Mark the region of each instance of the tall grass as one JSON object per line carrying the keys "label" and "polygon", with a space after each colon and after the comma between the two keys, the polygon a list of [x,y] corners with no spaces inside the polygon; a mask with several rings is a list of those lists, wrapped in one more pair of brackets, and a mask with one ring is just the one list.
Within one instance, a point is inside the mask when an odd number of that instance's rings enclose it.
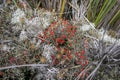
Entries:
{"label": "tall grass", "polygon": [[[120,6],[120,2],[119,4],[118,0],[102,0],[104,1],[96,0],[89,0],[89,2],[87,14],[87,18],[94,23],[95,23],[95,24],[97,28],[101,28],[103,23],[104,21],[107,25],[111,26],[115,27],[114,24],[120,19],[119,14],[120,16],[120,10],[119,12],[120,8],[119,10]],[[117,9],[113,9],[116,7],[117,7]],[[105,25],[103,25],[103,26],[107,26]]]}

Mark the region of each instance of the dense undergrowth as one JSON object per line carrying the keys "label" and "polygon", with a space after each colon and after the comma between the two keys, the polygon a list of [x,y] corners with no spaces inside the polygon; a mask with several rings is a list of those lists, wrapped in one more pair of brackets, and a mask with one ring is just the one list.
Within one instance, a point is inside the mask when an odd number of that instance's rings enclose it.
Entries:
{"label": "dense undergrowth", "polygon": [[[37,1],[29,0],[4,0],[0,4],[0,62],[0,80],[119,80],[120,76],[120,54],[119,23],[118,25],[119,17],[119,1],[115,0],[111,0],[108,4],[106,4],[109,0],[102,1],[96,0],[68,0],[43,0],[35,0]],[[114,14],[112,11],[110,10],[114,10]],[[111,27],[113,27],[113,31]],[[112,17],[109,16],[114,16]]]}

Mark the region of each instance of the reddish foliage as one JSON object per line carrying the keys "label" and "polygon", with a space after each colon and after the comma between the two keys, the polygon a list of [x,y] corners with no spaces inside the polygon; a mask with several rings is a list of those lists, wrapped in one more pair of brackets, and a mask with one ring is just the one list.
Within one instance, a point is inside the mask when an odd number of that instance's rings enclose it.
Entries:
{"label": "reddish foliage", "polygon": [[84,59],[86,58],[82,55],[80,55],[79,57],[80,59]]}
{"label": "reddish foliage", "polygon": [[85,53],[85,51],[83,50],[81,50],[81,54],[84,55]]}
{"label": "reddish foliage", "polygon": [[[73,60],[79,65],[80,65],[84,68],[88,63],[87,59],[85,55],[85,51],[84,49],[78,52],[74,53],[73,54],[72,49],[69,49],[73,47],[72,45],[77,41],[73,39],[75,35],[76,31],[76,26],[74,26],[71,24],[66,20],[60,19],[60,23],[59,20],[57,23],[56,21],[51,24],[44,32],[44,34],[42,37],[40,34],[39,38],[40,36],[40,39],[44,39],[41,41],[45,42],[44,40],[49,41],[46,43],[55,45],[58,51],[59,52],[55,55],[50,56],[52,57],[52,63],[53,65],[57,65],[60,61],[62,59],[58,59],[56,56],[58,53],[63,56],[61,57],[65,60],[69,60],[71,62]],[[59,34],[58,32],[59,30]],[[61,51],[62,50],[64,51]]]}
{"label": "reddish foliage", "polygon": [[50,35],[53,36],[54,36],[54,31],[50,31]]}
{"label": "reddish foliage", "polygon": [[68,37],[64,34],[62,34],[61,37],[62,38],[64,39]]}
{"label": "reddish foliage", "polygon": [[62,38],[56,38],[56,43],[60,44],[64,44],[65,42],[66,41]]}

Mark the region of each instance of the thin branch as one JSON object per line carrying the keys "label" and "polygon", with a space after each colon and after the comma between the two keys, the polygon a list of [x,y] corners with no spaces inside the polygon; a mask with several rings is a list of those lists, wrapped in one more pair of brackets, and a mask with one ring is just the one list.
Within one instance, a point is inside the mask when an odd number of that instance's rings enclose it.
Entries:
{"label": "thin branch", "polygon": [[13,68],[26,67],[37,67],[44,66],[48,66],[48,64],[27,64],[23,65],[18,65],[5,67],[0,67],[0,70],[10,69]]}
{"label": "thin branch", "polygon": [[[102,59],[98,65],[91,73],[87,78],[86,80],[93,80],[92,79],[92,78],[96,72],[99,68],[103,61],[106,57],[106,54]],[[90,78],[91,79],[89,79],[89,78]]]}

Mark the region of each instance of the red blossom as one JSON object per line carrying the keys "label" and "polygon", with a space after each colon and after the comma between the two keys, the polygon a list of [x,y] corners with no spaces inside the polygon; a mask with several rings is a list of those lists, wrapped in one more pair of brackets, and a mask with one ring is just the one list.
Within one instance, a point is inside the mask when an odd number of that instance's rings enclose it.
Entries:
{"label": "red blossom", "polygon": [[56,38],[56,43],[60,44],[64,44],[65,42],[65,40],[61,38]]}
{"label": "red blossom", "polygon": [[83,67],[87,65],[88,64],[88,60],[83,60],[81,64]]}
{"label": "red blossom", "polygon": [[72,32],[74,35],[76,31],[76,29],[73,29]]}
{"label": "red blossom", "polygon": [[84,49],[83,51],[82,49],[81,54],[84,55],[85,53]]}
{"label": "red blossom", "polygon": [[82,55],[80,55],[79,57],[80,59],[84,59],[86,58]]}
{"label": "red blossom", "polygon": [[83,63],[80,61],[75,62],[80,65]]}
{"label": "red blossom", "polygon": [[77,57],[81,55],[79,54],[81,53],[77,52],[75,54]]}
{"label": "red blossom", "polygon": [[50,31],[50,35],[53,36],[54,36],[54,31]]}
{"label": "red blossom", "polygon": [[70,25],[69,24],[68,29],[72,29],[74,27]]}
{"label": "red blossom", "polygon": [[62,36],[61,34],[61,38],[67,38],[67,36],[63,34]]}
{"label": "red blossom", "polygon": [[77,61],[77,64],[82,65],[80,66],[85,67],[87,64],[86,65],[85,61]]}
{"label": "red blossom", "polygon": [[67,25],[68,23],[67,19],[66,21],[63,21],[63,25]]}

